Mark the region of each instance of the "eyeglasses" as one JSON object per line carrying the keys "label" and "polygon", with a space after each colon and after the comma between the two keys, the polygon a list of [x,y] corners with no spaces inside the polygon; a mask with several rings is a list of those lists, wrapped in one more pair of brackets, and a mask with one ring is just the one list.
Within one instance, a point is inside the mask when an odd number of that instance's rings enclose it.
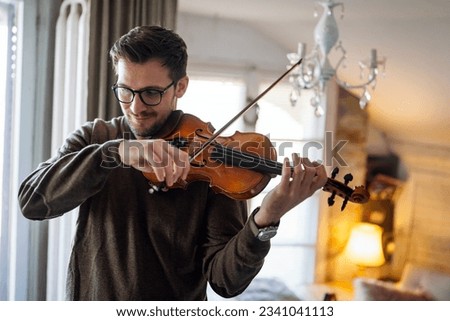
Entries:
{"label": "eyeglasses", "polygon": [[110,88],[114,91],[115,96],[119,102],[128,104],[133,102],[136,94],[138,94],[142,102],[146,105],[151,106],[155,106],[161,103],[162,97],[167,91],[167,90],[176,83],[173,80],[168,86],[161,90],[153,88],[146,88],[139,90],[133,90],[125,86],[115,85]]}

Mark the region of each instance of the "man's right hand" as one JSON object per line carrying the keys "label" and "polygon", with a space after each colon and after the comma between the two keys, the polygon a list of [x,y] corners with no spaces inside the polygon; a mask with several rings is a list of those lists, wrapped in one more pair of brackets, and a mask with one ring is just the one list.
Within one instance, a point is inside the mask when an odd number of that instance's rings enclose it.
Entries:
{"label": "man's right hand", "polygon": [[143,172],[153,172],[158,180],[158,181],[163,182],[168,186],[172,186],[178,179],[186,180],[190,168],[189,157],[187,153],[173,146],[164,140],[158,139],[147,139],[145,140],[125,140],[120,143],[119,148],[119,153],[122,162],[126,165],[131,166]]}

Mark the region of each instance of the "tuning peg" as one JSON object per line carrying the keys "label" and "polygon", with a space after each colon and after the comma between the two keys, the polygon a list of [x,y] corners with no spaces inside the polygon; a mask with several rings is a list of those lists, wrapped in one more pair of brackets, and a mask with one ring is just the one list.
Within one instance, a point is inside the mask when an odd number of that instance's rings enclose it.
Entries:
{"label": "tuning peg", "polygon": [[328,205],[330,206],[334,205],[335,201],[336,192],[333,192],[329,198],[328,199]]}
{"label": "tuning peg", "polygon": [[343,202],[341,207],[341,211],[343,211],[345,208],[348,202],[349,198],[347,197],[346,196]]}
{"label": "tuning peg", "polygon": [[344,184],[347,185],[348,185],[349,182],[353,180],[353,175],[350,173],[349,173],[345,175],[344,178]]}
{"label": "tuning peg", "polygon": [[334,179],[339,172],[339,168],[337,167],[335,167],[332,172],[331,174],[331,178],[332,178]]}

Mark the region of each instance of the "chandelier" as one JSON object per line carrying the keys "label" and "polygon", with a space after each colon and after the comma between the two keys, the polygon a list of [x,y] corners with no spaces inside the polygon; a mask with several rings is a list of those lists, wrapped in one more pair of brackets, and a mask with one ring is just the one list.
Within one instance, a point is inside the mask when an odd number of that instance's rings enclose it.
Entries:
{"label": "chandelier", "polygon": [[[344,8],[343,3],[327,0],[315,2],[323,7],[323,13],[316,26],[314,33],[315,45],[311,53],[306,54],[306,44],[299,43],[297,52],[286,54],[289,61],[288,68],[292,67],[295,63],[302,59],[302,64],[295,68],[290,75],[289,80],[293,88],[290,94],[290,101],[292,106],[295,106],[300,95],[301,89],[311,89],[315,92],[311,100],[311,105],[315,110],[316,117],[324,114],[323,104],[327,81],[334,77],[338,85],[346,89],[356,90],[361,92],[359,102],[361,109],[365,108],[371,98],[370,89],[375,90],[376,80],[379,70],[379,66],[385,66],[385,58],[378,60],[376,48],[371,50],[370,59],[359,62],[360,74],[361,83],[357,84],[351,84],[338,78],[337,71],[340,67],[345,68],[346,55],[346,51],[339,40],[339,33],[333,10],[336,6],[341,6],[341,18],[343,18],[343,12]],[[334,68],[330,63],[329,54],[333,47],[341,54]],[[317,16],[317,5],[313,16]]]}

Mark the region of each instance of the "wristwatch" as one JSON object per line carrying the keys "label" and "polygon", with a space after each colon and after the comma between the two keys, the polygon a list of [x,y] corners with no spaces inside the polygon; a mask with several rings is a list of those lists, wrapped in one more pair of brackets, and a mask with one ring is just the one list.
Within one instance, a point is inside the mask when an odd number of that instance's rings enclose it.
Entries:
{"label": "wristwatch", "polygon": [[259,229],[259,233],[257,234],[257,238],[261,241],[267,241],[274,237],[277,234],[278,226],[269,226],[267,227],[261,228]]}
{"label": "wristwatch", "polygon": [[250,226],[256,238],[257,238],[261,241],[267,241],[274,237],[277,233],[278,228],[279,226],[279,222],[275,225],[264,227],[261,228],[257,226],[254,220],[254,215],[259,211],[260,207],[257,207],[252,213],[250,217]]}

